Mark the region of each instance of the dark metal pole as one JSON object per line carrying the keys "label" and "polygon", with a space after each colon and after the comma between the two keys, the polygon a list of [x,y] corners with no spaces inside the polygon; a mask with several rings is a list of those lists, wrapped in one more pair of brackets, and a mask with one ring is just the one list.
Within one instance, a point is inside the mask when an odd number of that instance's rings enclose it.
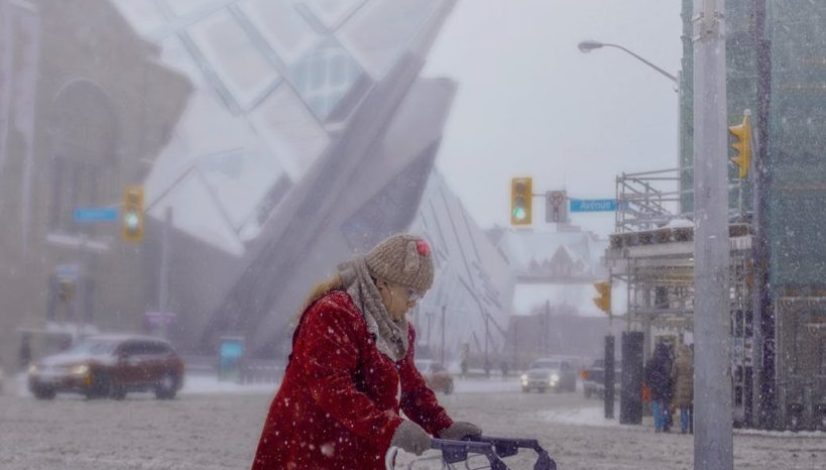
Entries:
{"label": "dark metal pole", "polygon": [[615,368],[615,339],[613,335],[606,335],[605,340],[604,380],[604,400],[605,418],[610,419],[614,419],[614,390],[615,376],[614,372]]}

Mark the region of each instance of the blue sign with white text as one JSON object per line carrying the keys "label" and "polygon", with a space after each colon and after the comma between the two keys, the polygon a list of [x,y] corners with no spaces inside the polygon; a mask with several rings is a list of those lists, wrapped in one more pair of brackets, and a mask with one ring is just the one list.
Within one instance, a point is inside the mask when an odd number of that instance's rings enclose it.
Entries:
{"label": "blue sign with white text", "polygon": [[116,221],[118,217],[118,212],[117,208],[108,208],[105,207],[101,208],[82,208],[74,210],[74,221],[80,223],[86,223],[104,221]]}
{"label": "blue sign with white text", "polygon": [[617,203],[616,199],[600,199],[596,200],[582,199],[570,199],[570,212],[612,212],[617,210]]}

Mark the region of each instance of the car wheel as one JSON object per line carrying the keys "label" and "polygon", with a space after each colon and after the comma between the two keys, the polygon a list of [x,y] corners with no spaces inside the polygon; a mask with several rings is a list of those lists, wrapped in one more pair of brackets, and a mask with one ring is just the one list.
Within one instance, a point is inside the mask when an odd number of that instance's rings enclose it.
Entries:
{"label": "car wheel", "polygon": [[448,383],[445,388],[445,394],[448,395],[452,394],[454,390],[454,385],[452,381]]}
{"label": "car wheel", "polygon": [[109,377],[106,373],[98,373],[93,377],[92,386],[86,393],[86,399],[101,398],[108,398],[111,394],[111,383]]}
{"label": "car wheel", "polygon": [[155,393],[157,399],[172,399],[176,396],[178,380],[177,377],[172,374],[166,374],[161,379],[156,386]]}
{"label": "car wheel", "polygon": [[33,396],[40,400],[50,400],[56,397],[56,390],[46,387],[36,387],[32,389]]}
{"label": "car wheel", "polygon": [[118,400],[122,400],[127,396],[127,391],[125,387],[121,384],[112,384],[110,387],[110,395],[113,399]]}
{"label": "car wheel", "polygon": [[583,391],[585,399],[590,399],[592,394],[591,389],[589,388],[584,388],[584,391]]}
{"label": "car wheel", "polygon": [[531,390],[527,387],[522,387],[522,392],[525,393],[529,393],[530,391]]}

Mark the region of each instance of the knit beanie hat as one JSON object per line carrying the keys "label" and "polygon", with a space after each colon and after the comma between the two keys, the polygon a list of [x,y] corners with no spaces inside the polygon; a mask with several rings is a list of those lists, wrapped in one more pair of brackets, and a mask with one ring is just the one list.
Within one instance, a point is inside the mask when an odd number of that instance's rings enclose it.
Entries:
{"label": "knit beanie hat", "polygon": [[422,294],[432,286],[434,273],[433,262],[429,245],[423,238],[410,234],[396,234],[384,240],[371,250],[365,257],[366,264],[372,276],[396,284],[414,289]]}

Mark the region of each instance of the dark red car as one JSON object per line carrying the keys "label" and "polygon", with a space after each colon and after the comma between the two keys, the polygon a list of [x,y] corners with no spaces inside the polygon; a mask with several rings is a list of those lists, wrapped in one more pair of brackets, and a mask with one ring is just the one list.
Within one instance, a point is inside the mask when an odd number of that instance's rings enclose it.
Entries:
{"label": "dark red car", "polygon": [[80,393],[88,398],[103,397],[123,399],[129,391],[153,391],[158,399],[173,399],[183,384],[184,362],[167,341],[158,338],[133,335],[97,335],[84,338],[65,352],[46,357],[30,367],[28,378],[29,389],[37,399],[50,399],[60,392]]}

